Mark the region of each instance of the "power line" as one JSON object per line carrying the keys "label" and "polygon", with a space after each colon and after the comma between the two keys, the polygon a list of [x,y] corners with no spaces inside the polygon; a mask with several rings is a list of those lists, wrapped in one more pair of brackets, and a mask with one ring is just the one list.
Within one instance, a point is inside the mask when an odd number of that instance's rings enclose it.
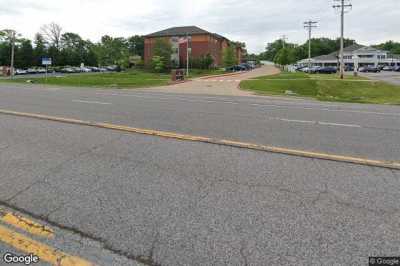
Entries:
{"label": "power line", "polygon": [[335,0],[333,1],[338,2],[338,5],[333,5],[333,8],[338,9],[340,10],[341,18],[341,29],[340,48],[340,76],[342,80],[344,77],[344,71],[345,67],[344,62],[344,14],[348,11],[352,9],[352,4],[349,4],[350,0]]}
{"label": "power line", "polygon": [[308,52],[308,68],[312,67],[311,66],[311,42],[312,30],[313,28],[317,28],[318,26],[316,25],[318,22],[310,20],[305,22],[304,23],[304,28],[307,29],[308,29],[308,43],[309,47]]}

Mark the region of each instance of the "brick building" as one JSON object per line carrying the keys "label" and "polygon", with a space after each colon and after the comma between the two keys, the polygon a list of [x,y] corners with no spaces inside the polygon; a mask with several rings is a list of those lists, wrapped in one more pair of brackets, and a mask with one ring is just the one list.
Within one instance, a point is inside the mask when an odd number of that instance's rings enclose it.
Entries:
{"label": "brick building", "polygon": [[175,27],[150,34],[145,36],[145,40],[144,57],[145,65],[149,65],[153,56],[153,50],[156,39],[161,38],[171,43],[173,51],[171,58],[177,65],[183,66],[186,64],[187,52],[187,44],[185,41],[187,37],[189,40],[189,47],[190,57],[194,59],[209,54],[211,55],[214,61],[214,66],[223,66],[223,50],[231,45],[235,45],[236,53],[236,57],[239,64],[243,58],[243,49],[237,46],[224,37],[218,34],[209,32],[198,27],[194,26],[187,26],[185,27]]}

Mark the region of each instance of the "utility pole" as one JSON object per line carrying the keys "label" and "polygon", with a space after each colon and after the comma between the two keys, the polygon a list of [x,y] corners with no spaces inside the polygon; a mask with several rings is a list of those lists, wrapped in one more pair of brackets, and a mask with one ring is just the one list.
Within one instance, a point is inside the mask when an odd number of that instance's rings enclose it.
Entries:
{"label": "utility pole", "polygon": [[14,62],[15,50],[15,46],[16,32],[14,30],[10,30],[9,35],[11,46],[11,52],[10,73],[10,77],[12,80],[15,72],[14,69]]}
{"label": "utility pole", "polygon": [[283,48],[285,48],[285,43],[288,39],[286,35],[282,35],[281,37],[282,43]]}
{"label": "utility pole", "polygon": [[352,8],[352,4],[349,3],[350,0],[334,0],[335,2],[339,2],[339,4],[337,5],[333,5],[333,8],[338,9],[340,10],[341,18],[341,29],[340,48],[340,78],[343,79],[344,77],[344,71],[345,67],[344,62],[344,15],[346,11]]}
{"label": "utility pole", "polygon": [[313,28],[317,28],[317,25],[316,25],[318,22],[310,20],[305,22],[304,23],[304,28],[308,29],[308,63],[308,67],[310,70],[311,66],[311,44],[312,30]]}
{"label": "utility pole", "polygon": [[186,61],[186,75],[189,76],[189,37],[187,32],[186,37],[187,48]]}

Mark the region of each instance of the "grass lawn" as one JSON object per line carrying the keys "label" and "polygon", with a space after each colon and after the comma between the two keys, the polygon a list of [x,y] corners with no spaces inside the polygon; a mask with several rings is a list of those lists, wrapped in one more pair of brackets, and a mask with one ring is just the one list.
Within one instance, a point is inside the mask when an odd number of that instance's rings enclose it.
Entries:
{"label": "grass lawn", "polygon": [[302,73],[283,73],[271,76],[265,76],[250,80],[242,81],[240,85],[242,89],[254,91],[259,94],[270,95],[286,95],[292,91],[294,96],[307,97],[314,98],[323,101],[330,101],[379,104],[400,104],[400,87],[379,81],[372,81],[362,77],[345,76],[345,80],[339,80],[339,75],[313,75]]}
{"label": "grass lawn", "polygon": [[153,73],[135,70],[136,71],[131,71],[116,73],[95,73],[85,74],[69,75],[62,77],[49,77],[46,82],[46,78],[17,78],[12,80],[6,79],[0,79],[1,82],[8,82],[25,83],[29,80],[36,84],[44,84],[66,86],[86,87],[90,87],[131,88],[138,88],[167,85],[170,81],[170,75],[164,74]]}
{"label": "grass lawn", "polygon": [[227,73],[224,69],[190,69],[189,76],[189,78],[195,78],[205,76],[215,75],[219,75]]}
{"label": "grass lawn", "polygon": [[[56,76],[48,77],[47,82],[45,78],[19,77],[12,80],[8,79],[0,79],[0,82],[27,83],[28,80],[33,82],[35,84],[43,84],[64,86],[87,87],[98,87],[121,88],[141,88],[167,85],[171,80],[171,75],[164,73],[154,73],[141,70],[129,70],[131,71],[116,73],[97,73],[77,74],[62,76],[61,74],[57,78]],[[191,69],[189,77],[185,78],[194,78],[212,75],[218,75],[226,73],[224,70],[220,69]]]}

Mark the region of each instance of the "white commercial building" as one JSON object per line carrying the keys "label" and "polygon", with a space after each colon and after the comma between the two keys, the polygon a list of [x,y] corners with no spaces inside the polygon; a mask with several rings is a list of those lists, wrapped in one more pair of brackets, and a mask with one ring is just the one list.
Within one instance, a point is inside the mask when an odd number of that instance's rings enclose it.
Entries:
{"label": "white commercial building", "polygon": [[[344,59],[345,65],[353,67],[358,65],[359,67],[364,66],[400,66],[400,55],[391,54],[387,51],[382,50],[371,47],[356,44],[346,47],[344,50]],[[311,59],[311,65],[316,66],[339,66],[339,52],[335,52],[327,55],[318,56]],[[296,64],[301,65],[306,65],[309,63],[309,59],[303,59]]]}

